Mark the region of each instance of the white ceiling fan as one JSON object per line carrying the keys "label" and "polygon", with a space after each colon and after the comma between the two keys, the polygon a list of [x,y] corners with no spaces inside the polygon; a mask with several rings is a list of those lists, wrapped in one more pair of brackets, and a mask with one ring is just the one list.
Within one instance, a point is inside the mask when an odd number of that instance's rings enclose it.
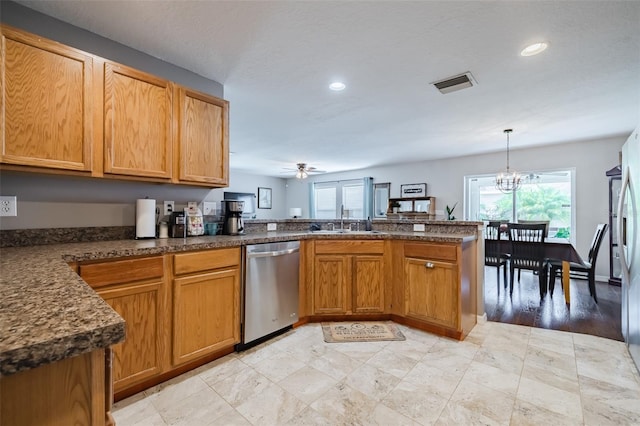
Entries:
{"label": "white ceiling fan", "polygon": [[[307,163],[297,163],[295,169],[291,168],[286,168],[286,170],[295,171],[295,177],[299,179],[303,179],[307,178],[311,174],[315,174],[326,173],[326,171],[318,169],[312,166],[308,166]],[[288,172],[282,172],[285,173],[290,173]]]}

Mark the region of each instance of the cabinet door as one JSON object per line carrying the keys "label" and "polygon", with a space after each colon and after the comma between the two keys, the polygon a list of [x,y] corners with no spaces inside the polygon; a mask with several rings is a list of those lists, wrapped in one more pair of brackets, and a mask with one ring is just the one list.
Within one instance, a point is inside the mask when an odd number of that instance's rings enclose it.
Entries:
{"label": "cabinet door", "polygon": [[239,269],[231,269],[174,279],[174,314],[173,361],[174,365],[186,362],[233,345],[240,341],[239,311],[240,299]]}
{"label": "cabinet door", "polygon": [[456,264],[411,258],[405,258],[405,287],[406,315],[445,326],[457,329],[459,312],[458,301],[457,268]]}
{"label": "cabinet door", "polygon": [[92,81],[93,63],[92,57],[78,50],[47,40],[2,26],[2,68],[0,72],[1,112],[0,122],[2,127],[0,157],[0,163],[79,171],[91,171],[91,159],[93,131]]}
{"label": "cabinet door", "polygon": [[316,255],[314,263],[313,314],[343,314],[347,313],[349,304],[348,297],[348,290],[351,289],[350,256],[332,255]]}
{"label": "cabinet door", "polygon": [[162,293],[163,283],[160,281],[141,284],[122,285],[115,288],[106,288],[97,292],[126,322],[126,338],[124,342],[113,346],[113,368],[114,390],[117,392],[138,381],[161,373],[164,348],[162,330],[163,316],[165,311],[163,302],[164,298]]}
{"label": "cabinet door", "polygon": [[384,312],[384,262],[382,256],[360,256],[353,256],[353,311],[359,313],[380,313]]}
{"label": "cabinet door", "polygon": [[179,133],[179,181],[186,182],[208,184],[214,186],[227,186],[229,181],[228,172],[228,102],[220,99],[181,87],[178,91],[179,101]]}
{"label": "cabinet door", "polygon": [[104,140],[105,144],[104,161],[104,172],[112,174],[158,178],[170,178],[172,169],[172,86],[170,82],[128,67],[108,62],[105,64],[104,87],[104,111],[105,117]]}

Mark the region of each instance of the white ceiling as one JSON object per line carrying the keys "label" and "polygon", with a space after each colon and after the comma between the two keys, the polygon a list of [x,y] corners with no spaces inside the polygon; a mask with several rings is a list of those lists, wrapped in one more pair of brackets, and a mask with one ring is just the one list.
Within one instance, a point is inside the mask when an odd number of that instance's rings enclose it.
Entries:
{"label": "white ceiling", "polygon": [[[282,177],[282,169],[301,161],[330,172],[504,150],[506,143],[502,130],[512,126],[511,148],[585,140],[630,134],[640,121],[640,1],[373,1],[94,1],[22,1],[18,3],[124,44],[222,83],[230,106],[231,169]],[[443,96],[428,83],[470,71],[479,85]],[[518,54],[524,46],[540,40],[549,41],[549,48],[538,56],[522,57]],[[327,85],[337,78],[348,85],[344,92],[330,92]]]}

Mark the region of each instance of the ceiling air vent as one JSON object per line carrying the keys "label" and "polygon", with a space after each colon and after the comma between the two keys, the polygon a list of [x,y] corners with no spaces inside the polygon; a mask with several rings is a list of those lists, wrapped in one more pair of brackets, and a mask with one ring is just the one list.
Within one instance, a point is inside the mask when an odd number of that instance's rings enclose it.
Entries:
{"label": "ceiling air vent", "polygon": [[466,72],[466,73],[439,81],[432,83],[441,93],[445,94],[466,88],[472,87],[477,84],[470,72]]}

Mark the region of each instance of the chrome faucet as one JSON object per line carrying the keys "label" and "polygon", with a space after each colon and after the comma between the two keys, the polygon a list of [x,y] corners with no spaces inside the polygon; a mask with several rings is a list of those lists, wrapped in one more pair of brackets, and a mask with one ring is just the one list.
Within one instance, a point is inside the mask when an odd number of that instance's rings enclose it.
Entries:
{"label": "chrome faucet", "polygon": [[331,226],[330,227],[332,228],[329,230],[334,231],[335,229],[335,227],[333,223],[327,223],[327,227]]}
{"label": "chrome faucet", "polygon": [[344,228],[344,206],[342,203],[341,207],[340,222],[340,229],[343,230]]}

